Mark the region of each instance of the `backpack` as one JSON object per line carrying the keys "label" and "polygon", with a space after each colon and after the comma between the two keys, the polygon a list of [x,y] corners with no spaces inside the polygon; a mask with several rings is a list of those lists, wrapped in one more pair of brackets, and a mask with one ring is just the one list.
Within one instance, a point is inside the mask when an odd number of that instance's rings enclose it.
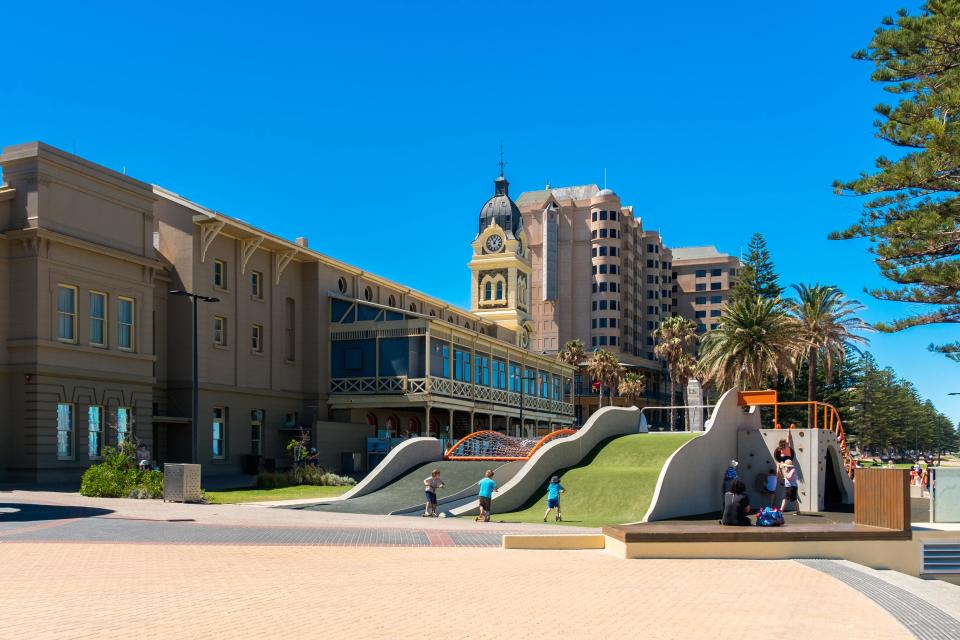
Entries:
{"label": "backpack", "polygon": [[771,527],[774,526],[782,526],[784,523],[783,513],[778,509],[769,507],[765,507],[763,510],[758,512],[756,522],[757,526]]}

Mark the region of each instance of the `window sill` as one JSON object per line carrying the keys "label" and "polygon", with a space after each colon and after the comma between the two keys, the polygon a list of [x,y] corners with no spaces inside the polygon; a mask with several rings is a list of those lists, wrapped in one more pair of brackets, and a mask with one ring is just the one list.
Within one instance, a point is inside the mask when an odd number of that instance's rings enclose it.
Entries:
{"label": "window sill", "polygon": [[57,340],[59,343],[68,344],[72,344],[74,345],[78,344],[78,341],[74,339],[70,339],[62,338],[58,337]]}
{"label": "window sill", "polygon": [[285,359],[284,362],[289,365],[295,365],[297,364],[297,360]]}
{"label": "window sill", "polygon": [[135,353],[135,349],[132,348],[118,347],[118,350],[122,352],[129,353]]}
{"label": "window sill", "polygon": [[106,344],[92,343],[91,341],[88,346],[92,348],[101,349],[108,349],[108,345]]}
{"label": "window sill", "polygon": [[265,301],[263,297],[263,296],[250,295],[250,300],[256,302],[260,303],[264,303]]}
{"label": "window sill", "polygon": [[264,357],[265,355],[263,351],[259,350],[251,349],[250,353],[254,356],[260,357]]}
{"label": "window sill", "polygon": [[223,345],[214,343],[212,346],[215,349],[220,350],[227,351],[231,350],[229,345]]}

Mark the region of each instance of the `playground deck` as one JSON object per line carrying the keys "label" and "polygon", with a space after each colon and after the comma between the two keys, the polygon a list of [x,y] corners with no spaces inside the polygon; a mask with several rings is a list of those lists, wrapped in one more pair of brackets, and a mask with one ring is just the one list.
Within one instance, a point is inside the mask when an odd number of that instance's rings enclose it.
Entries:
{"label": "playground deck", "polygon": [[912,532],[856,524],[851,522],[827,522],[806,523],[790,521],[783,527],[742,527],[722,526],[715,521],[711,523],[699,521],[683,522],[677,521],[608,526],[602,529],[603,534],[624,543],[663,543],[772,542],[852,541],[883,540],[910,540]]}

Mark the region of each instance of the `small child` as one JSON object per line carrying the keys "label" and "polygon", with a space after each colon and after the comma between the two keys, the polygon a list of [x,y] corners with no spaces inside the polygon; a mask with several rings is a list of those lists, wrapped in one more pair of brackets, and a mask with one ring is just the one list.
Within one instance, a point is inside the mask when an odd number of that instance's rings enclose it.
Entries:
{"label": "small child", "polygon": [[444,484],[440,478],[440,471],[437,469],[433,469],[430,477],[426,478],[423,482],[425,489],[425,511],[422,517],[438,517],[438,513],[437,490],[444,487]]}
{"label": "small child", "polygon": [[778,480],[778,476],[777,472],[774,468],[770,468],[765,479],[764,491],[769,497],[770,507],[774,507],[775,498],[777,490]]}
{"label": "small child", "polygon": [[484,478],[480,480],[478,494],[479,498],[480,512],[479,516],[474,521],[479,521],[490,522],[491,506],[492,495],[494,491],[498,491],[496,483],[492,478],[495,473],[491,470],[486,470]]}
{"label": "small child", "polygon": [[547,495],[547,509],[544,516],[543,521],[547,523],[547,517],[554,508],[556,509],[556,515],[555,519],[557,522],[562,521],[560,506],[560,494],[565,492],[564,487],[560,484],[560,480],[558,476],[553,476],[548,484]]}

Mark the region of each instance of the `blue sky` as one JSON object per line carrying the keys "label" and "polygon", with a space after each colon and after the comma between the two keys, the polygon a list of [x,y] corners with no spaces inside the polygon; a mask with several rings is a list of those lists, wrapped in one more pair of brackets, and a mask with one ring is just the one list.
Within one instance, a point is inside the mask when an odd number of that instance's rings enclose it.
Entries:
{"label": "blue sky", "polygon": [[[602,181],[606,167],[609,185],[673,246],[711,244],[736,255],[756,230],[765,234],[783,283],[833,283],[868,305],[867,320],[887,320],[910,311],[909,306],[872,300],[861,289],[882,283],[863,242],[828,242],[825,235],[857,218],[858,201],[832,195],[831,182],[871,168],[874,156],[890,151],[873,137],[871,108],[885,96],[869,79],[871,65],[849,59],[851,52],[866,45],[880,18],[905,3],[849,0],[844,2],[768,3],[660,3],[358,2],[331,4],[195,3],[16,3],[4,8],[6,61],[0,110],[0,145],[40,139],[290,238],[308,235],[311,247],[463,306],[469,303],[467,263],[479,208],[491,192],[501,136],[513,191]],[[958,365],[925,350],[928,343],[956,340],[956,329],[929,326],[893,336],[873,336],[872,350],[881,364],[892,366],[954,420],[960,419],[960,379]]]}

